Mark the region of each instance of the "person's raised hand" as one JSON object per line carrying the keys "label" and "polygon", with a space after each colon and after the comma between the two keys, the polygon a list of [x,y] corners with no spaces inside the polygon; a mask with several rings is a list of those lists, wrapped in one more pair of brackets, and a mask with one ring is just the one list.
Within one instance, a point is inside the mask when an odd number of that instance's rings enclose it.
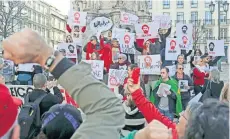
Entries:
{"label": "person's raised hand", "polygon": [[167,128],[165,125],[160,122],[156,120],[154,120],[143,129],[138,131],[136,134],[134,139],[172,139],[172,130]]}
{"label": "person's raised hand", "polygon": [[135,84],[133,83],[133,79],[131,78],[130,77],[127,81],[127,88],[130,93],[132,93],[141,88],[140,85],[140,78],[137,84]]}
{"label": "person's raised hand", "polygon": [[26,63],[37,63],[41,65],[42,66],[44,66],[46,61],[48,57],[52,55],[53,51],[53,49],[47,45],[45,41],[39,34],[34,31],[33,31],[30,29],[25,29],[20,32],[18,32],[5,39],[2,43],[3,48],[4,52],[3,55],[5,59],[7,59],[12,60],[15,64]]}

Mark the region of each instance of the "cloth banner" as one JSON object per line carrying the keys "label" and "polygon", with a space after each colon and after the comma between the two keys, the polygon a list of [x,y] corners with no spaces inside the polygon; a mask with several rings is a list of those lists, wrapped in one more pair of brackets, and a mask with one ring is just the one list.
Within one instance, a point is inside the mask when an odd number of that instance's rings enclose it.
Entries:
{"label": "cloth banner", "polygon": [[111,19],[104,17],[98,17],[96,18],[90,22],[90,29],[94,31],[95,32],[103,32],[108,30],[111,29],[112,25],[113,27],[113,23]]}
{"label": "cloth banner", "polygon": [[126,32],[127,33],[123,33],[119,35],[118,39],[120,46],[121,52],[124,53],[131,54],[135,54],[136,49],[135,48],[134,43],[135,35],[134,33],[130,33]]}
{"label": "cloth banner", "polygon": [[139,65],[141,72],[141,74],[146,75],[160,75],[160,55],[141,55],[143,56],[138,56]]}
{"label": "cloth banner", "polygon": [[191,50],[193,47],[193,25],[191,24],[187,24],[177,23],[176,26],[176,30],[177,42],[177,46],[178,46],[182,49],[187,50],[185,49]]}
{"label": "cloth banner", "polygon": [[165,60],[171,60],[169,61],[173,60],[177,60],[177,57],[181,52],[180,48],[178,46],[175,38],[166,38],[166,42],[165,55]]}
{"label": "cloth banner", "polygon": [[57,47],[58,51],[60,51],[63,55],[64,56],[67,58],[77,58],[77,52],[76,43],[59,43]]}
{"label": "cloth banner", "polygon": [[84,60],[82,61],[90,64],[91,64],[92,72],[93,76],[98,79],[101,80],[103,80],[103,75],[104,65],[104,61],[100,60]]}
{"label": "cloth banner", "polygon": [[167,29],[171,27],[171,16],[167,15],[152,15],[152,21],[158,23],[159,24],[159,28],[163,29]]}
{"label": "cloth banner", "polygon": [[225,56],[224,44],[224,40],[208,40],[207,43],[208,54],[211,56]]}
{"label": "cloth banner", "polygon": [[138,23],[139,19],[139,17],[133,14],[125,12],[121,12],[120,20],[120,24],[125,25],[134,25]]}
{"label": "cloth banner", "polygon": [[147,23],[135,24],[136,36],[137,39],[148,39],[155,38],[159,38],[158,31],[159,27],[159,23],[155,22],[149,22],[151,23]]}

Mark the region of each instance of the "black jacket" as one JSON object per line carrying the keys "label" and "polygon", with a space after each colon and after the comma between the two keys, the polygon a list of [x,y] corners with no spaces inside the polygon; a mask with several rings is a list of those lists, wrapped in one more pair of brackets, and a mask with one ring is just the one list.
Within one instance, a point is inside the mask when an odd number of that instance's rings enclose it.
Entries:
{"label": "black jacket", "polygon": [[60,91],[57,87],[54,87],[54,95],[45,91],[41,89],[34,89],[29,95],[29,101],[32,102],[33,102],[38,98],[44,94],[47,94],[41,102],[40,105],[40,110],[41,114],[40,114],[42,117],[42,113],[43,114],[50,109],[53,105],[62,103],[63,99],[62,95]]}

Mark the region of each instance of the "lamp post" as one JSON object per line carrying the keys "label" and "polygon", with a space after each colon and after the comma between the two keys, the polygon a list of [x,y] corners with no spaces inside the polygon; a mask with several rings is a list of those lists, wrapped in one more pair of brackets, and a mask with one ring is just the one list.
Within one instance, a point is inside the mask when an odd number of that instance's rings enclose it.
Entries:
{"label": "lamp post", "polygon": [[[229,9],[229,3],[227,1],[223,2],[220,0],[217,1],[218,7],[217,11],[218,9],[217,13],[218,11],[218,40],[220,40],[220,11],[221,3],[223,5],[223,9],[225,13],[226,11],[226,15],[227,17],[227,13]],[[209,7],[211,14],[213,14],[215,10],[215,5],[212,0],[211,3],[210,2]],[[227,23],[227,20],[226,21]]]}

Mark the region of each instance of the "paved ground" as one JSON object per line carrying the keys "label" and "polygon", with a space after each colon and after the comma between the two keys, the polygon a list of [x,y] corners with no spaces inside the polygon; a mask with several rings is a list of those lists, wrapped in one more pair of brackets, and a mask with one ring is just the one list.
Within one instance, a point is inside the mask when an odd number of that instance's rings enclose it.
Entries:
{"label": "paved ground", "polygon": [[223,82],[228,82],[229,80],[229,71],[230,73],[229,68],[230,65],[222,62],[222,71],[224,72],[220,72],[221,80],[225,81]]}

